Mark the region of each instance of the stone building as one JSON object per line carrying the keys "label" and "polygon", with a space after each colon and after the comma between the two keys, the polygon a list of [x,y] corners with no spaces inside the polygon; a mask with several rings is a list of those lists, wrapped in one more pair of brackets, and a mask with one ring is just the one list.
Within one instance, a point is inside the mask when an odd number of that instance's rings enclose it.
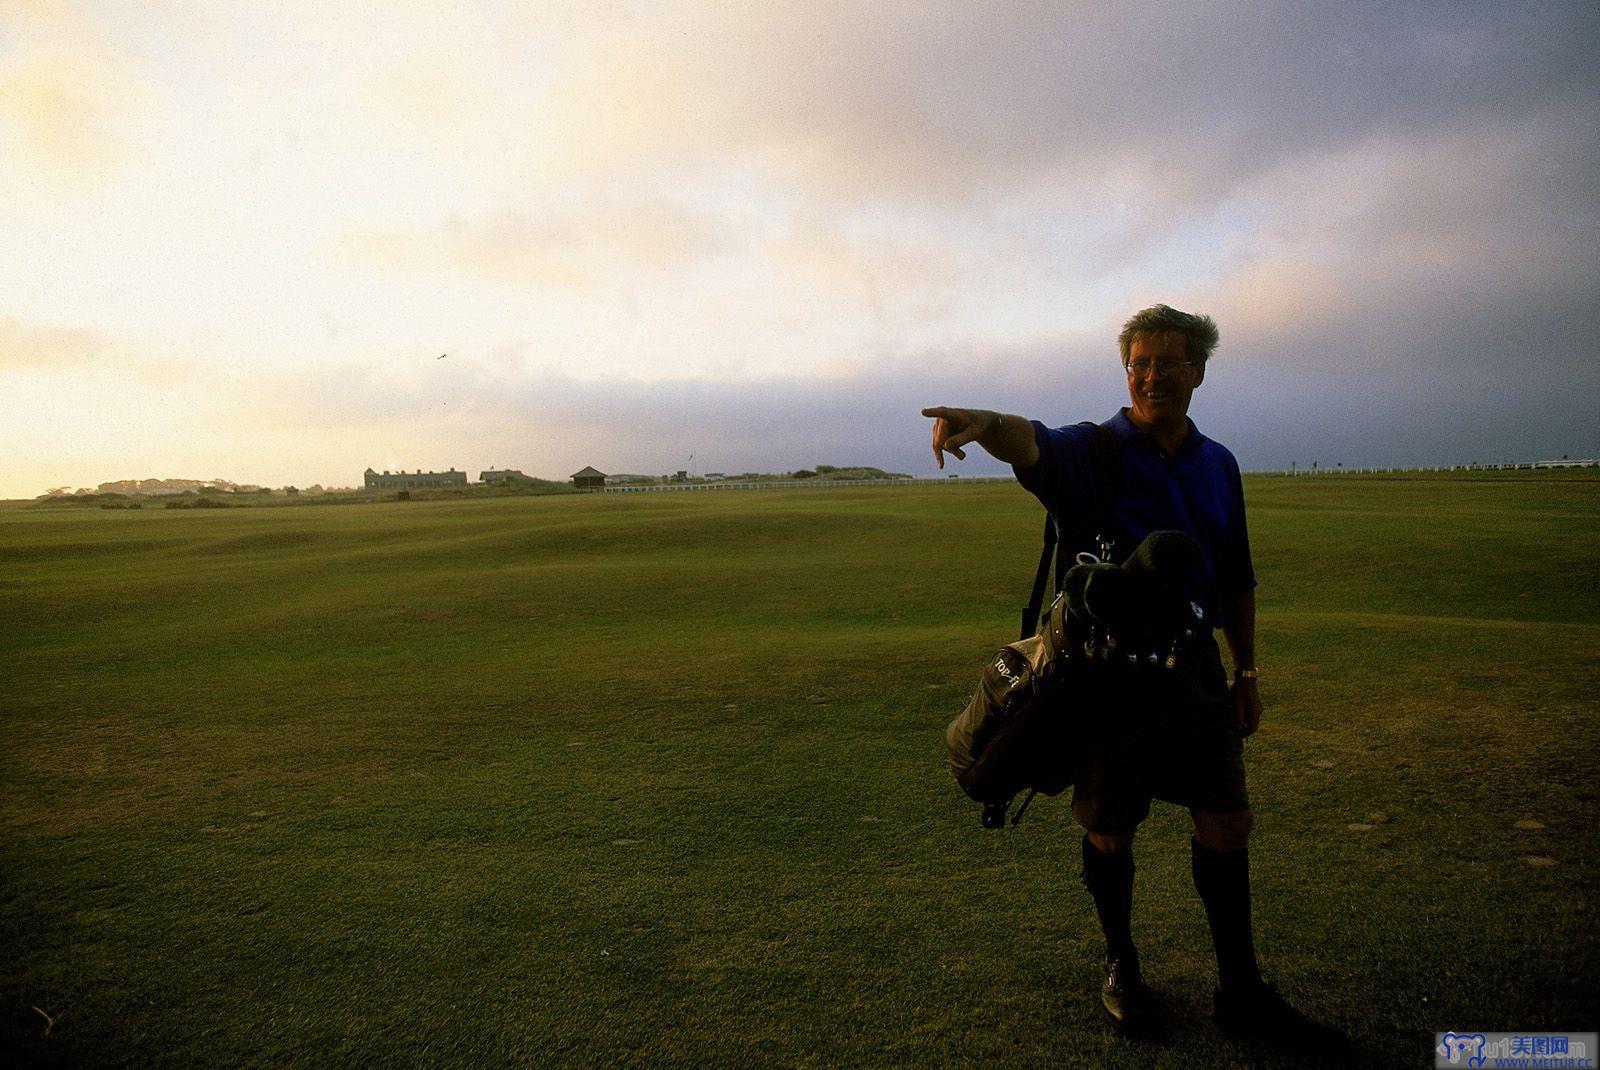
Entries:
{"label": "stone building", "polygon": [[370,490],[403,490],[453,485],[465,486],[468,481],[465,473],[451,469],[445,472],[390,472],[386,470],[380,474],[369,467],[364,474],[364,488]]}
{"label": "stone building", "polygon": [[487,483],[506,482],[510,483],[526,481],[530,481],[530,477],[518,470],[487,470],[480,473],[480,482]]}

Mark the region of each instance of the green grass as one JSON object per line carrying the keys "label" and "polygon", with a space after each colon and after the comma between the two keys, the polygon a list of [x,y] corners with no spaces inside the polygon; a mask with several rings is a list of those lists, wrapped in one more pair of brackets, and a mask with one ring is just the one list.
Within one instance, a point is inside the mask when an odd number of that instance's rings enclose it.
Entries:
{"label": "green grass", "polygon": [[[1011,638],[1037,553],[1039,509],[1015,486],[992,485],[761,494],[560,496],[383,504],[337,509],[0,511],[0,948],[0,1046],[22,1065],[1216,1066],[1276,1058],[1223,1040],[1207,1019],[1212,967],[1202,914],[1189,882],[1186,815],[1161,805],[1141,833],[1135,931],[1174,1025],[1165,1045],[1120,1041],[1097,1018],[1098,941],[1065,799],[1038,801],[1020,828],[987,834],[943,767],[942,734],[992,647]],[[1251,479],[1247,487],[1260,589],[1266,723],[1246,750],[1259,825],[1253,851],[1259,944],[1269,975],[1298,1003],[1355,1033],[1371,1065],[1425,1065],[1435,1029],[1590,1029],[1600,966],[1595,920],[1600,593],[1600,481],[1541,474],[1521,478]]]}

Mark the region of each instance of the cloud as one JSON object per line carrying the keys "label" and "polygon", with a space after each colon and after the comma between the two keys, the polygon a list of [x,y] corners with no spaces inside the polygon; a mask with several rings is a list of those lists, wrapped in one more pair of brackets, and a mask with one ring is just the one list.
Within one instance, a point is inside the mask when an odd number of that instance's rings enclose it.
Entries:
{"label": "cloud", "polygon": [[870,463],[921,471],[931,464],[926,423],[917,412],[928,404],[985,404],[1054,417],[1059,406],[1047,398],[1069,398],[1089,416],[1104,418],[1117,408],[1121,383],[1112,344],[1062,341],[1018,350],[947,350],[883,362],[870,368],[840,368],[829,378],[803,371],[755,376],[666,378],[650,382],[603,375],[585,377],[525,365],[515,342],[486,359],[432,359],[385,372],[352,364],[304,366],[236,399],[228,424],[251,437],[357,442],[379,467],[511,465],[533,474],[563,477],[588,463],[612,472],[674,470],[691,453],[709,470],[791,469],[818,463]]}
{"label": "cloud", "polygon": [[15,318],[0,316],[0,371],[30,368],[57,368],[91,361],[111,345],[111,339],[101,332],[83,328],[68,328],[51,325],[28,325]]}
{"label": "cloud", "polygon": [[0,125],[0,152],[32,172],[35,180],[75,186],[100,181],[134,154],[137,129],[152,104],[151,88],[133,60],[72,4],[35,1],[12,6],[0,19]]}
{"label": "cloud", "polygon": [[1256,349],[1277,338],[1276,364],[1324,359],[1329,351],[1381,359],[1403,349],[1410,361],[1509,373],[1523,360],[1542,367],[1566,347],[1531,353],[1507,347],[1490,322],[1544,321],[1551,329],[1573,331],[1600,292],[1600,266],[1590,254],[1600,225],[1600,143],[1570,136],[1577,121],[1557,110],[1524,123],[1459,123],[1419,145],[1375,137],[1341,151],[1313,154],[1285,166],[1241,193],[1262,215],[1246,248],[1192,293],[1192,300],[1219,315],[1228,338],[1255,339]]}
{"label": "cloud", "polygon": [[729,237],[717,223],[670,204],[658,202],[571,209],[538,217],[510,209],[477,221],[454,219],[435,225],[352,232],[337,241],[337,254],[352,263],[415,273],[456,272],[500,281],[582,289],[596,284],[619,267],[655,272],[681,269],[722,250]]}
{"label": "cloud", "polygon": [[817,2],[755,7],[671,6],[627,20],[621,30],[586,43],[579,60],[557,70],[554,90],[579,145],[616,168],[692,168],[700,160],[738,158],[775,179],[842,200],[928,198],[952,204],[1009,195],[1037,179],[1072,197],[1101,190],[1107,177],[1152,207],[1191,207],[1309,150],[1323,151],[1362,139],[1380,122],[1397,135],[1423,133],[1455,115],[1516,116],[1555,98],[1593,99],[1587,59],[1598,18],[1583,7],[1529,11],[1496,5],[1390,5],[1353,11],[1307,7],[1264,12],[1254,5],[1008,4],[845,5]]}
{"label": "cloud", "polygon": [[94,391],[121,386],[142,388],[205,387],[216,385],[217,377],[211,368],[160,343],[135,341],[90,328],[31,323],[12,317],[0,316],[0,374],[26,375],[37,381],[51,381],[65,398],[80,390]]}
{"label": "cloud", "polygon": [[[1183,294],[1228,312],[1232,338],[1292,321],[1343,318],[1347,329],[1382,335],[1431,301],[1537,299],[1553,288],[1586,293],[1595,279],[1584,251],[1593,225],[1596,82],[1585,73],[1598,19],[1584,9],[1395,6],[1352,13],[1223,5],[1103,6],[1085,11],[1044,4],[1006,7],[799,4],[776,9],[630,8],[602,28],[587,24],[541,72],[564,162],[610,189],[697,189],[726,228],[751,237],[739,254],[793,294],[858,324],[854,341],[818,363],[938,348],[939,338],[1012,347],[1068,327],[1104,326],[1155,296]],[[575,286],[595,280],[584,253],[598,248],[522,213],[461,225],[442,242],[413,235],[394,259],[437,257],[489,275]],[[591,264],[630,262],[607,247]],[[771,303],[769,323],[788,322],[782,302]],[[703,281],[682,274],[665,284],[691,288]]]}

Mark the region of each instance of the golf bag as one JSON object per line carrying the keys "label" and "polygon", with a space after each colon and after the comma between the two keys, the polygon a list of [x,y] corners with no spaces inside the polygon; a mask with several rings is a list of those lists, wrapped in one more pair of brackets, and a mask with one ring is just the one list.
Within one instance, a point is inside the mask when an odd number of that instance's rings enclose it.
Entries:
{"label": "golf bag", "polygon": [[[1067,657],[1069,604],[1063,592],[1074,545],[1082,557],[1109,561],[1111,544],[1106,531],[1109,508],[1120,489],[1121,459],[1114,437],[1105,426],[1092,424],[1098,437],[1095,502],[1066,529],[1058,516],[1047,511],[1041,552],[1028,603],[1023,611],[1019,641],[1000,648],[986,665],[979,686],[964,711],[947,726],[946,741],[952,773],[965,792],[982,805],[981,821],[985,828],[1002,828],[1012,799],[1026,787],[1031,793],[1012,821],[1018,823],[1036,791],[1055,796],[1073,781],[1068,719],[1057,715],[1057,699],[1067,691],[1083,692],[1095,682],[1071,671],[1074,663]],[[1041,623],[1040,616],[1053,570],[1055,597]],[[1068,685],[1066,676],[1078,677]]]}
{"label": "golf bag", "polygon": [[983,806],[983,826],[1001,828],[1011,801],[1024,787],[1031,792],[1012,822],[1019,821],[1034,793],[1057,794],[1076,779],[1075,742],[1080,733],[1104,725],[1133,698],[1172,694],[1188,685],[1188,649],[1200,635],[1209,636],[1201,607],[1189,599],[1189,584],[1204,570],[1204,552],[1189,535],[1176,531],[1152,532],[1121,565],[1085,554],[1064,576],[1063,589],[1039,621],[1035,634],[1000,648],[985,667],[979,685],[965,709],[947,728],[946,740],[952,772],[964,791]]}
{"label": "golf bag", "polygon": [[[1153,532],[1119,565],[1110,533],[1110,507],[1120,488],[1120,458],[1109,430],[1095,424],[1101,440],[1096,459],[1097,501],[1067,529],[1056,515],[1048,515],[1038,571],[1022,621],[1022,638],[999,649],[985,666],[979,685],[965,709],[947,726],[946,741],[952,773],[963,790],[982,805],[983,827],[1002,828],[1011,802],[1024,788],[1030,792],[1011,822],[1017,824],[1036,793],[1058,794],[1076,779],[1074,745],[1087,717],[1103,718],[1134,690],[1153,686],[1160,675],[1170,684],[1190,642],[1207,631],[1201,607],[1188,598],[1189,585],[1204,569],[1204,553],[1189,535],[1175,531]],[[1056,596],[1041,618],[1040,609],[1053,566]],[[1075,545],[1095,548],[1078,550],[1068,566],[1069,548]]]}
{"label": "golf bag", "polygon": [[983,806],[982,822],[985,827],[1000,828],[1013,797],[1024,788],[1055,796],[1076,778],[1070,762],[1070,719],[1062,714],[1060,703],[1066,696],[1081,700],[1083,688],[1092,682],[1075,671],[1080,663],[1071,658],[1067,598],[1055,599],[1036,634],[1000,648],[985,666],[977,689],[964,710],[947,726],[946,741],[951,769],[960,787]]}

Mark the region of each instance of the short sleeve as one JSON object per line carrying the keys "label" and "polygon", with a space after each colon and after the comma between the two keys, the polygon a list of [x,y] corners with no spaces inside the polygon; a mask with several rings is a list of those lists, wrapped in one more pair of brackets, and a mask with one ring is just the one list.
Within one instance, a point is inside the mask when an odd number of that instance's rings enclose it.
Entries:
{"label": "short sleeve", "polygon": [[1032,421],[1040,458],[1031,466],[1013,466],[1013,471],[1020,485],[1031,493],[1050,511],[1058,516],[1079,511],[1098,493],[1094,465],[1094,459],[1099,437],[1094,424],[1087,422],[1050,429],[1038,421]]}
{"label": "short sleeve", "polygon": [[1215,576],[1218,593],[1224,597],[1241,594],[1255,588],[1258,582],[1254,572],[1250,549],[1242,480],[1237,462],[1229,453],[1227,474],[1230,490],[1229,512],[1225,529],[1225,540],[1217,561]]}

